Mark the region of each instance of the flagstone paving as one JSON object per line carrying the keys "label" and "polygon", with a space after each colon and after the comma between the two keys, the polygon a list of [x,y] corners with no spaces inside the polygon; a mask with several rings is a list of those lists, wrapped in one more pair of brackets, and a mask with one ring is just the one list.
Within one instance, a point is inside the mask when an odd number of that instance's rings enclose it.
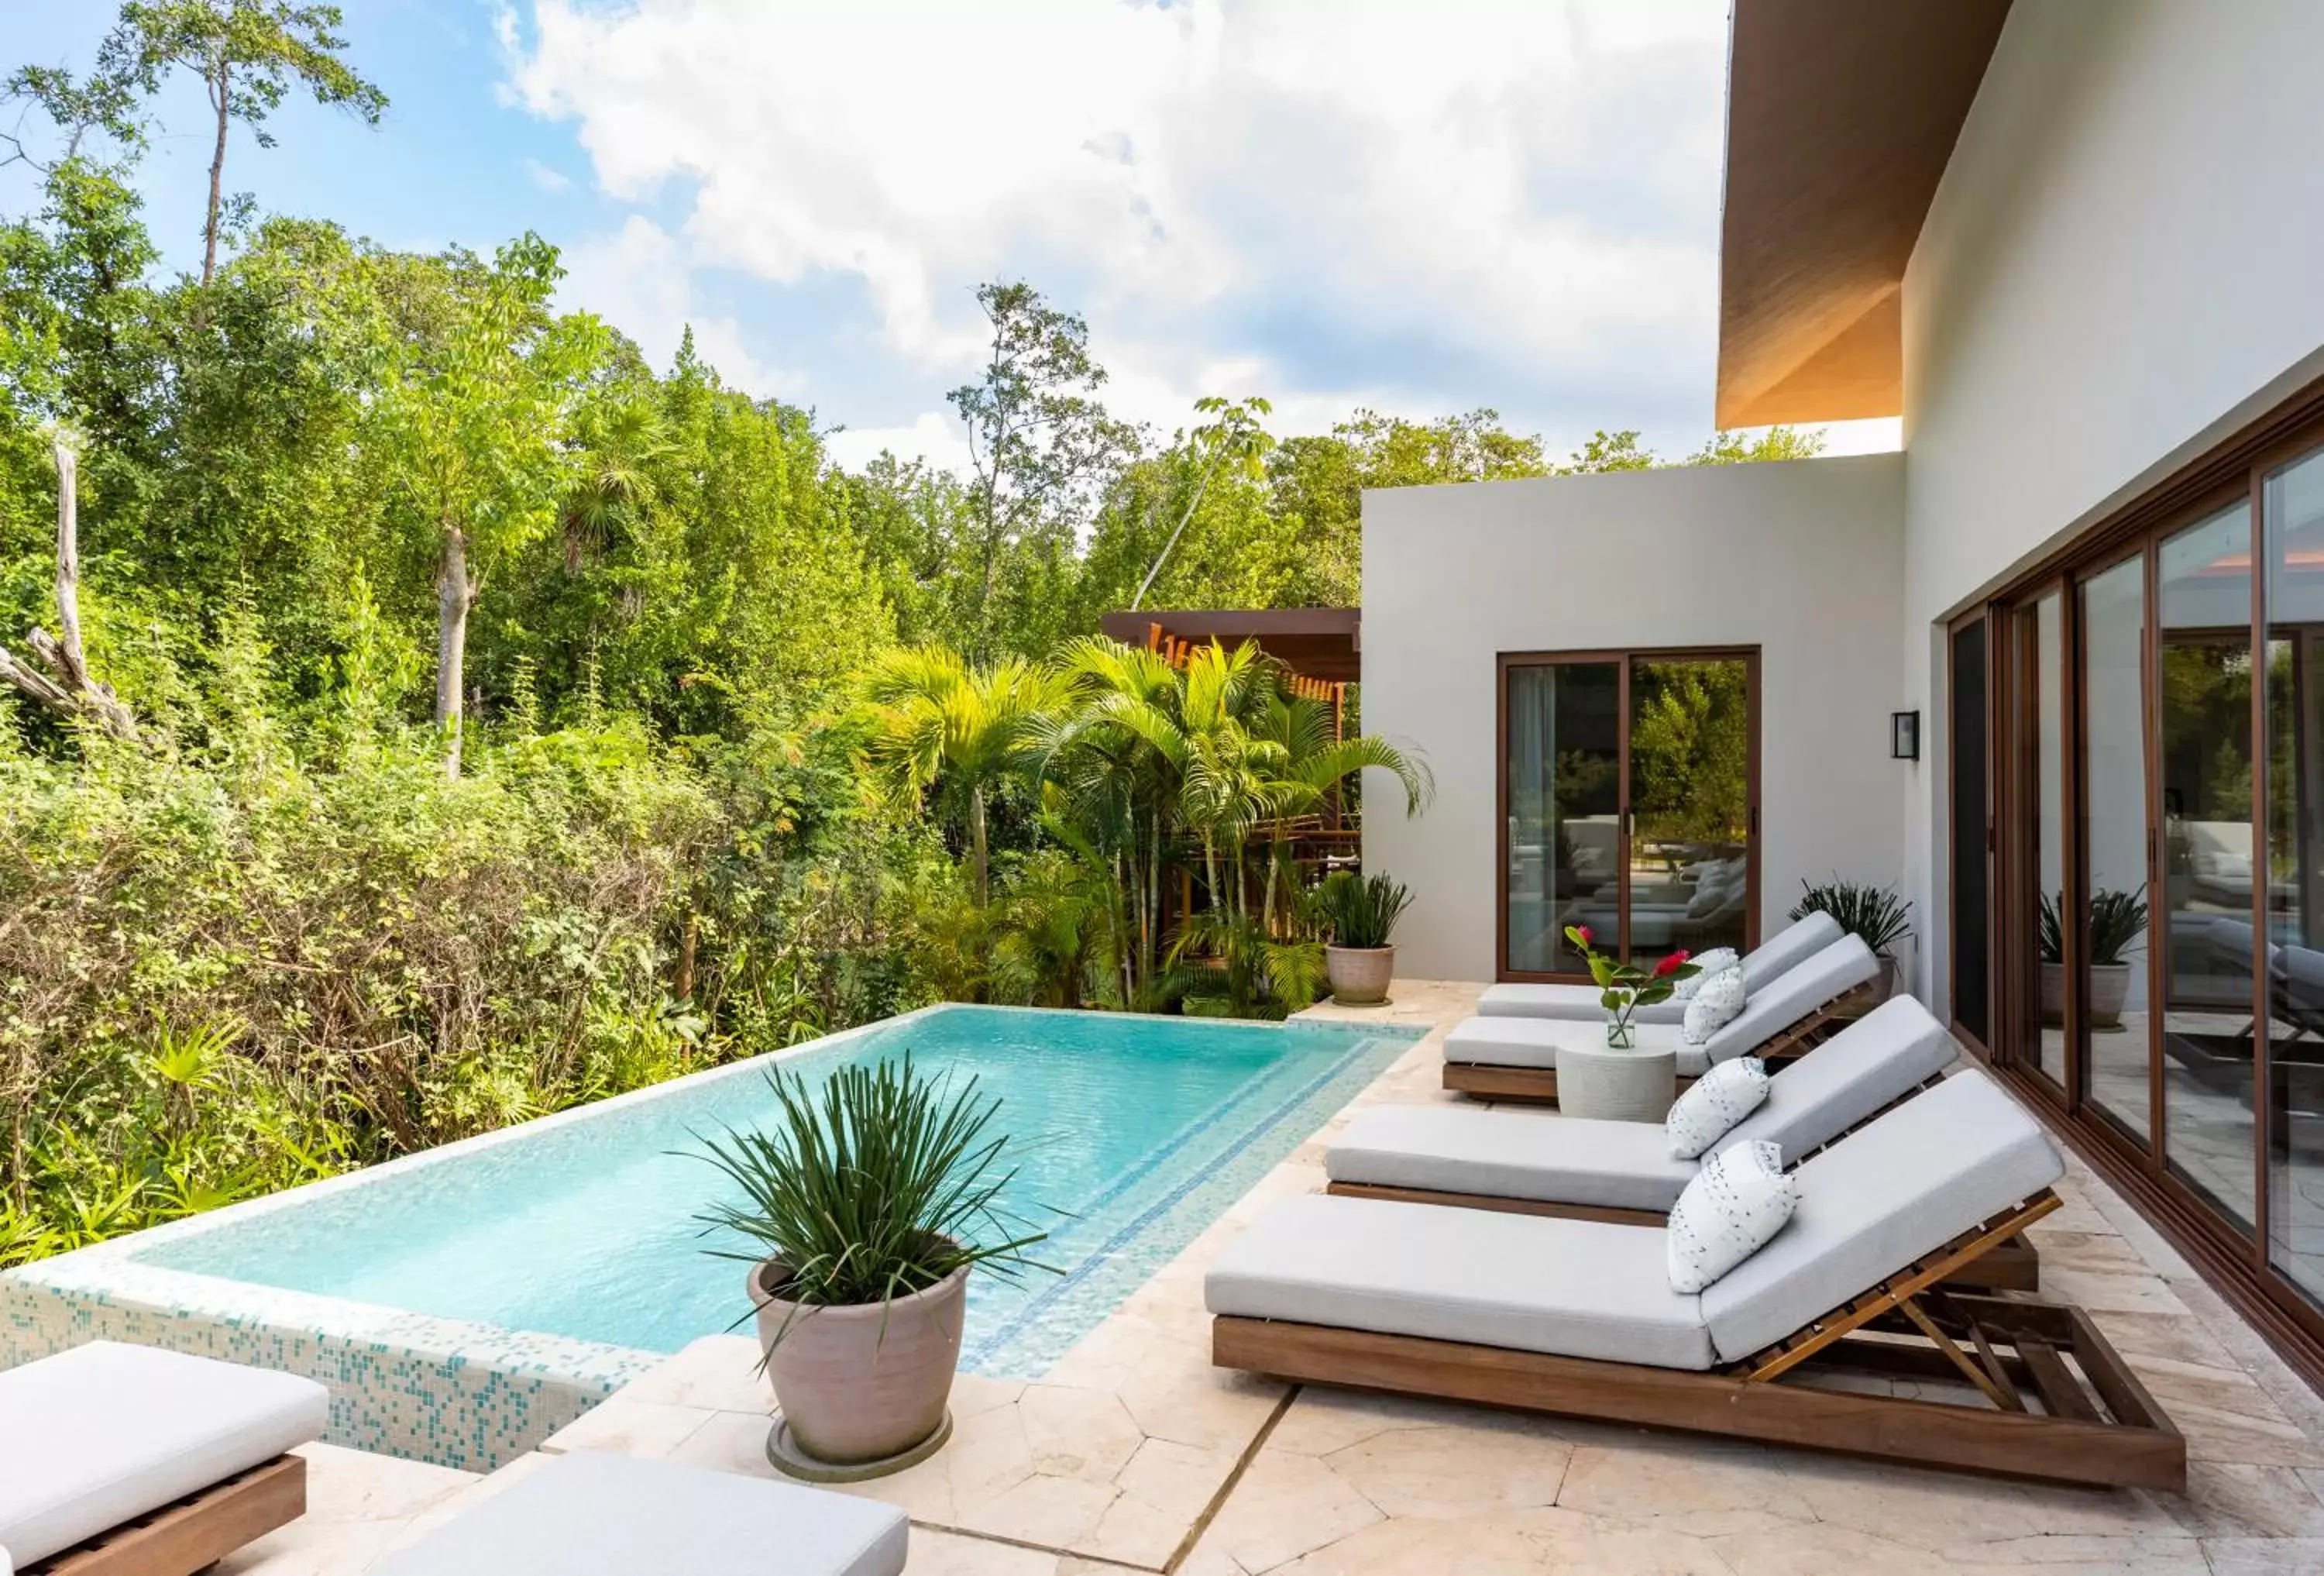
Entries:
{"label": "flagstone paving", "polygon": [[[927,1463],[856,1491],[900,1506],[914,1518],[911,1576],[1088,1576],[1140,1571],[1184,1576],[1366,1576],[1378,1571],[1515,1576],[1554,1571],[1709,1573],[1729,1576],[1950,1572],[2324,1572],[2324,1404],[2126,1206],[2078,1162],[2060,1189],[2065,1206],[2035,1229],[2047,1293],[2087,1307],[2188,1436],[2190,1487],[2185,1496],[2045,1488],[1450,1405],[1281,1386],[1212,1368],[1200,1281],[1209,1261],[1268,1202],[1322,1186],[1321,1149],[1344,1111],[1036,1384],[958,1381],[954,1440]],[[715,1336],[696,1343],[541,1447],[666,1456],[717,1470],[770,1476],[764,1454],[770,1400],[748,1338]],[[229,1576],[343,1576],[527,1469],[521,1461],[487,1479],[318,1447],[315,1512],[219,1568]],[[1351,1104],[1439,1100],[1442,1030],[1472,1009],[1478,986],[1400,982],[1394,1007],[1360,1015],[1431,1026],[1431,1032]]]}

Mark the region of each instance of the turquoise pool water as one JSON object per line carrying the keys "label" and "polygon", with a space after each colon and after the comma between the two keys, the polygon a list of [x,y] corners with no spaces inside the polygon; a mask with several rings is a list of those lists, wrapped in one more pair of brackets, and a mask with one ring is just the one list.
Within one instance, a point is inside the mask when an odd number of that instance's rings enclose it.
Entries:
{"label": "turquoise pool water", "polygon": [[[1034,1378],[1409,1045],[1406,1035],[1321,1025],[1277,1026],[947,1006],[784,1057],[783,1066],[817,1083],[837,1066],[911,1053],[923,1066],[975,1077],[1003,1101],[997,1126],[1018,1140],[1010,1207],[1053,1233],[1035,1256],[1061,1271],[1010,1282],[982,1272],[972,1277],[964,1367],[995,1377]],[[732,1068],[472,1149],[157,1244],[133,1256],[146,1264],[451,1318],[663,1353],[729,1328],[746,1309],[742,1266],[706,1251],[736,1240],[706,1237],[694,1218],[727,1184],[697,1157],[695,1134],[770,1120],[773,1105],[758,1068]]]}

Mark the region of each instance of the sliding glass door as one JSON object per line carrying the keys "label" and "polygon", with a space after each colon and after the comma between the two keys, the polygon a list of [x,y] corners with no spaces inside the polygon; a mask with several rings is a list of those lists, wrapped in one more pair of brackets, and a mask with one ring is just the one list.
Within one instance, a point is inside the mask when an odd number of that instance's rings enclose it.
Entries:
{"label": "sliding glass door", "polygon": [[1646,963],[1675,950],[1749,945],[1756,935],[1757,652],[1683,651],[1514,654],[1501,659],[1500,977],[1511,979],[1582,977],[1584,966],[1563,935],[1568,926],[1590,926],[1600,945]]}

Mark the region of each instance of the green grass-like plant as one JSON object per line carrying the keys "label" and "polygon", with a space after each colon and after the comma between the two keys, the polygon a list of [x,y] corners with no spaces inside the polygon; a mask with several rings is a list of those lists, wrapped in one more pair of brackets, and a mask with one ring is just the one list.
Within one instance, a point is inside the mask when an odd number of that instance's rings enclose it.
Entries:
{"label": "green grass-like plant", "polygon": [[1315,906],[1333,945],[1352,949],[1376,949],[1389,946],[1396,925],[1412,900],[1409,889],[1383,872],[1365,876],[1343,870],[1328,876],[1317,889]]}
{"label": "green grass-like plant", "polygon": [[727,1129],[723,1138],[701,1138],[701,1155],[740,1188],[740,1201],[718,1203],[698,1216],[706,1231],[735,1231],[753,1244],[750,1250],[710,1249],[715,1255],[750,1263],[778,1259],[789,1276],[779,1290],[784,1299],[812,1306],[877,1305],[926,1290],[964,1267],[982,1266],[1010,1279],[1038,1265],[1024,1255],[1047,1233],[1027,1229],[1001,1203],[1017,1173],[1003,1161],[1010,1139],[991,1130],[1001,1101],[980,1092],[978,1080],[923,1074],[909,1056],[839,1068],[816,1092],[803,1077],[775,1068],[767,1076],[780,1113],[768,1129]]}
{"label": "green grass-like plant", "polygon": [[1860,937],[1877,954],[1888,956],[1891,946],[1910,935],[1910,901],[1900,898],[1892,888],[1835,879],[1821,884],[1803,883],[1803,898],[1790,911],[1789,918],[1797,921],[1812,912],[1826,912],[1848,933]]}

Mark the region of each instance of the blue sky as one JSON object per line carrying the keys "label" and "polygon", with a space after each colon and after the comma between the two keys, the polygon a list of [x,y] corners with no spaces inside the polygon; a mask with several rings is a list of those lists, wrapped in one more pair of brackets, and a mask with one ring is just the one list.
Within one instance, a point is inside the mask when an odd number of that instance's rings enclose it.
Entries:
{"label": "blue sky", "polygon": [[[1167,432],[1203,393],[1268,395],[1280,432],[1320,430],[1360,404],[1417,418],[1487,405],[1564,451],[1597,427],[1637,427],[1666,452],[1692,447],[1710,429],[1726,14],[1722,0],[1009,0],[1000,5],[862,0],[346,0],[352,59],[392,99],[380,130],[307,104],[285,106],[270,152],[236,129],[227,180],[268,208],[326,217],[392,246],[492,245],[530,227],[566,251],[566,303],[599,311],[662,361],[686,323],[732,383],[815,407],[851,462],[884,445],[956,464],[960,447],[942,395],[976,371],[978,281],[1019,274],[1087,318],[1117,410]],[[143,177],[153,226],[173,265],[195,266],[209,138],[198,87],[177,84]],[[14,0],[4,62],[86,63],[115,8],[105,0],[33,7]],[[1893,422],[1834,433],[1836,448],[1894,446]],[[0,171],[0,211],[21,211],[33,195],[23,171]]]}

